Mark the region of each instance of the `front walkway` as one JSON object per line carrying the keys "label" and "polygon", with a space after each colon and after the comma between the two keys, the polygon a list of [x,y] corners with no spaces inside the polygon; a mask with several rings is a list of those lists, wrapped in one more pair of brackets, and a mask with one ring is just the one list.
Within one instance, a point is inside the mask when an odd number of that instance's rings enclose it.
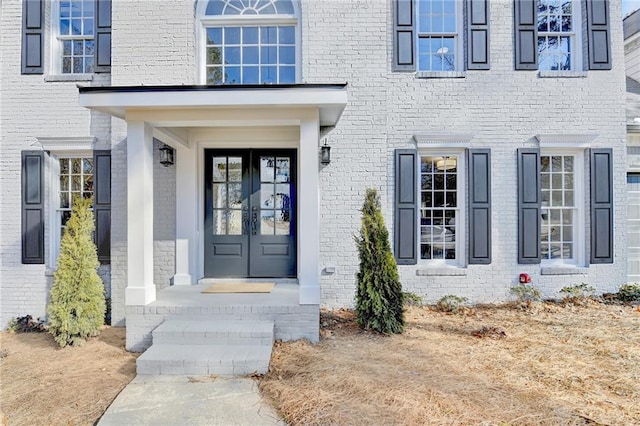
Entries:
{"label": "front walkway", "polygon": [[107,410],[98,423],[99,426],[144,425],[246,425],[257,426],[286,425],[283,421],[279,420],[275,410],[264,402],[259,394],[256,381],[249,378],[218,378],[174,376],[137,376],[118,396]]}

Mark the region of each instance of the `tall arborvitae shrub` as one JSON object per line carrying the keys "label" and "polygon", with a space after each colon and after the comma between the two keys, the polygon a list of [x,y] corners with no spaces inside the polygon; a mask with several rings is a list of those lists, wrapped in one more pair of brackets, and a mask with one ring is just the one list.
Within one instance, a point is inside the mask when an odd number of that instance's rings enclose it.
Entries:
{"label": "tall arborvitae shrub", "polygon": [[382,333],[402,333],[404,325],[402,291],[397,268],[397,264],[392,254],[388,233],[381,210],[379,198],[375,189],[367,189],[364,203],[362,209],[362,226],[359,234],[355,239],[359,253],[360,267],[357,277],[356,310],[357,320],[360,326],[365,329],[372,329]]}
{"label": "tall arborvitae shrub", "polygon": [[92,233],[95,227],[93,214],[91,210],[91,199],[77,198],[73,204],[71,217],[68,221],[62,238],[57,270],[54,275],[54,283],[50,293],[51,299],[48,309],[49,330],[58,344],[62,347],[83,342],[86,338],[97,335],[104,322],[106,307],[103,282],[96,272],[99,265],[96,251],[96,247],[92,239]]}

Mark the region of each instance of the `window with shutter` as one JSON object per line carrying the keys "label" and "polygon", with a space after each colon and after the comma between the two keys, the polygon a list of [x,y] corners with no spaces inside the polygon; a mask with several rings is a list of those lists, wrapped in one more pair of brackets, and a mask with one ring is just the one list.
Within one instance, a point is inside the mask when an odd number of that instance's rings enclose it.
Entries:
{"label": "window with shutter", "polygon": [[[593,70],[606,70],[611,69],[609,12],[609,0],[514,0],[515,62],[515,70],[568,71],[582,71],[583,65],[582,52],[588,52],[588,69]],[[583,28],[586,19],[586,33],[583,34]],[[585,12],[587,17],[583,18]]]}
{"label": "window with shutter", "polygon": [[[427,266],[449,265],[461,267],[467,264],[491,264],[491,172],[490,149],[442,149],[420,148],[419,150],[401,149],[396,150],[395,173],[395,253],[398,264],[421,264]],[[470,204],[467,210],[467,198]]]}
{"label": "window with shutter", "polygon": [[[489,0],[393,0],[394,30],[392,71],[446,72],[467,70],[486,70],[490,68],[489,51]],[[462,32],[466,28],[466,37]]]}

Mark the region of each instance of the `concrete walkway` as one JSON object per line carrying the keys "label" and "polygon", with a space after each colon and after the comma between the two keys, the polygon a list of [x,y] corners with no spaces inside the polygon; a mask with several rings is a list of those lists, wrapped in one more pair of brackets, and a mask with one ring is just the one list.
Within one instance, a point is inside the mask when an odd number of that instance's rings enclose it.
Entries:
{"label": "concrete walkway", "polygon": [[259,394],[256,382],[249,378],[219,378],[175,376],[137,376],[118,396],[98,422],[98,426],[149,425],[248,425],[254,426],[281,425],[287,424],[278,419],[274,410],[263,401]]}

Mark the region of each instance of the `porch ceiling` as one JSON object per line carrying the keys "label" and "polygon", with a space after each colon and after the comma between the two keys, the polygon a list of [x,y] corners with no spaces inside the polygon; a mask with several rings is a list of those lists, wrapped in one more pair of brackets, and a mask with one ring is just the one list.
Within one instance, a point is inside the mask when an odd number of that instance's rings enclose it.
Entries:
{"label": "porch ceiling", "polygon": [[[277,115],[281,124],[284,120],[294,124],[296,116],[291,116],[288,120],[286,110],[315,109],[319,110],[319,126],[334,126],[338,121],[347,103],[347,95],[346,84],[301,84],[299,85],[245,85],[223,86],[124,86],[98,87],[79,87],[79,105],[94,110],[102,112],[124,119],[130,114],[145,112],[163,116],[163,126],[209,125],[216,120],[216,114],[220,114],[221,124],[229,121],[229,114],[237,113],[239,119],[247,121],[247,116],[242,112],[259,110],[263,112],[270,110]],[[206,122],[195,118],[205,111],[211,114]],[[186,113],[195,120],[168,118],[175,114],[184,117]]]}

